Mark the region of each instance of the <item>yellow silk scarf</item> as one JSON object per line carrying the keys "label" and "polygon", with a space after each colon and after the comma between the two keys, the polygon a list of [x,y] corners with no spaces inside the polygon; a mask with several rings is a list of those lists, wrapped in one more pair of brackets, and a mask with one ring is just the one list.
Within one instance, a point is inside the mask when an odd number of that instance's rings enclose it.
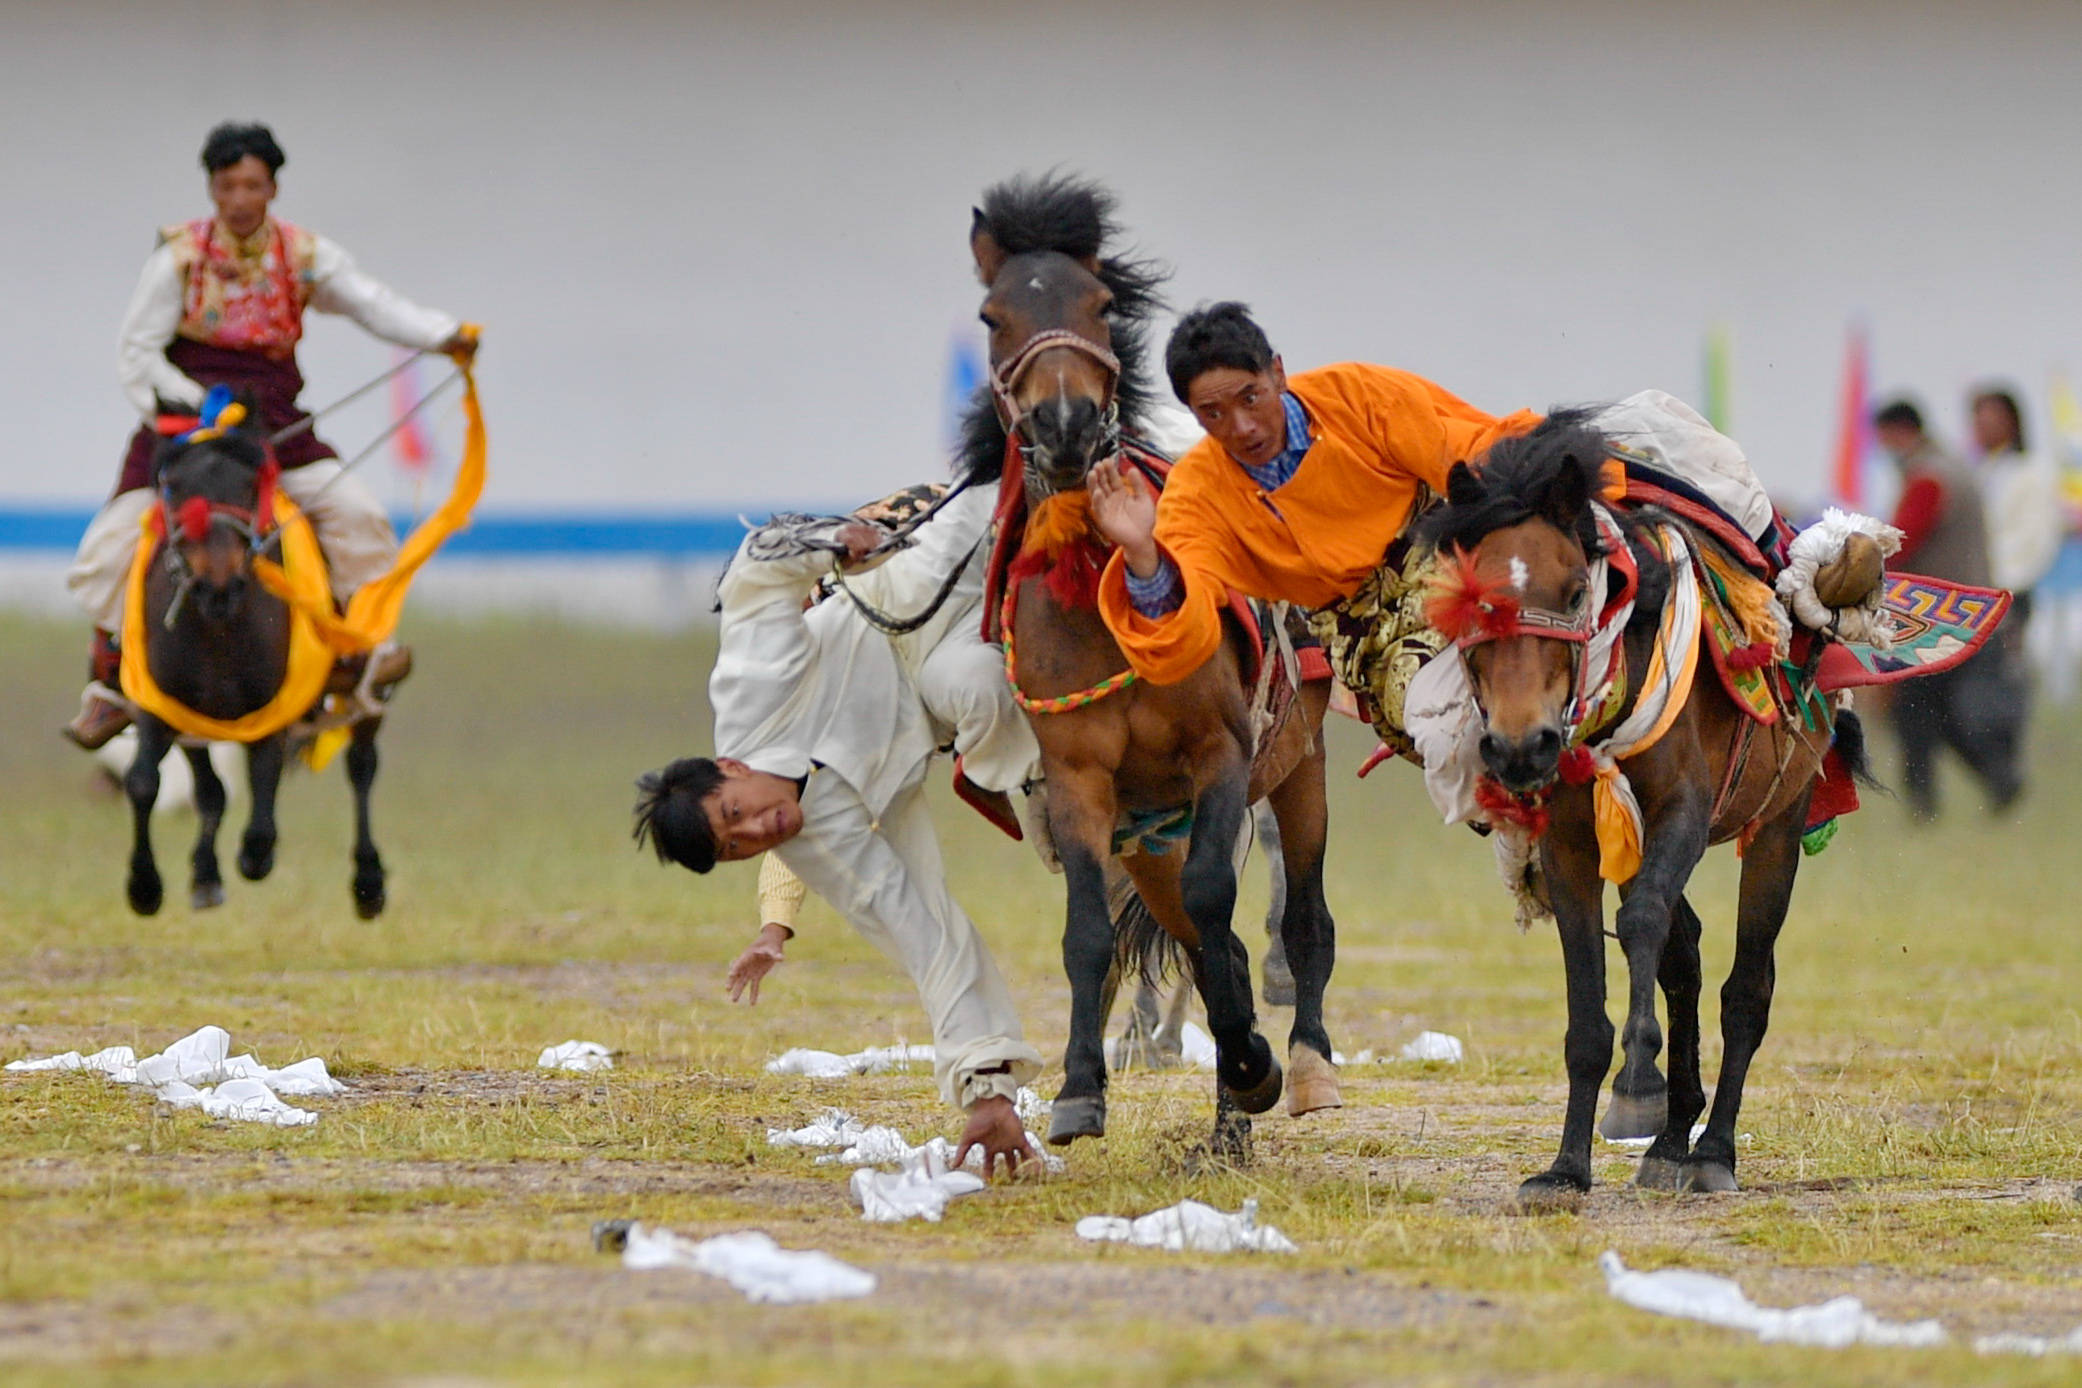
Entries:
{"label": "yellow silk scarf", "polygon": [[252,566],[259,583],[290,606],[290,644],[285,681],[267,705],[228,721],[201,714],[167,695],[151,676],[146,653],[145,581],[161,530],[158,506],[148,511],[129,575],[124,612],[120,684],[126,697],[185,736],[246,743],[256,742],[284,729],[306,714],[322,695],[336,656],[371,651],[394,633],[412,578],[446,539],[466,526],[482,491],[486,472],[485,429],[470,362],[458,355],[467,428],[464,450],[449,496],[405,541],[389,572],[358,589],[342,614],[335,611],[323,555],[308,520],[278,490],[273,503],[281,536],[282,562],[257,557]]}

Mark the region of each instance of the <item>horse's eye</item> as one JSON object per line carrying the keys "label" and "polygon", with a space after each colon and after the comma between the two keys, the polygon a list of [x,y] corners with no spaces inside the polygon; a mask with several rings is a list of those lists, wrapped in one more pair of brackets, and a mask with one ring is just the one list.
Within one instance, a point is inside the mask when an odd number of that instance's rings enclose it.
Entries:
{"label": "horse's eye", "polygon": [[999,325],[988,312],[981,312],[978,316],[981,323],[989,330],[993,332],[997,331]]}

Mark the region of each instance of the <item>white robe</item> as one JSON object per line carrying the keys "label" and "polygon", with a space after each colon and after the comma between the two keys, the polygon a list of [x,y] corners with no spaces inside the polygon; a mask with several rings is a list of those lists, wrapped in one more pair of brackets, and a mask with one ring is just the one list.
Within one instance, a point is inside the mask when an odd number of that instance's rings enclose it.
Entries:
{"label": "white robe", "polygon": [[[809,778],[802,798],[803,830],[774,853],[912,977],[932,1023],[940,1093],[962,1109],[987,1096],[1011,1097],[1041,1069],[1041,1055],[1025,1042],[1008,990],[973,923],[950,896],[924,794],[926,766],[943,738],[919,693],[913,670],[930,665],[936,646],[977,625],[980,591],[948,606],[921,632],[893,640],[867,624],[850,601],[838,595],[804,612],[802,604],[831,561],[817,554],[756,563],[739,551],[720,587],[723,635],[709,690],[716,719],[715,752],[771,774]],[[978,506],[961,497],[919,531],[918,543],[851,583],[872,603],[899,616],[919,609],[957,558],[983,537],[990,521],[987,493]],[[1025,727],[1015,708],[1005,726]]]}

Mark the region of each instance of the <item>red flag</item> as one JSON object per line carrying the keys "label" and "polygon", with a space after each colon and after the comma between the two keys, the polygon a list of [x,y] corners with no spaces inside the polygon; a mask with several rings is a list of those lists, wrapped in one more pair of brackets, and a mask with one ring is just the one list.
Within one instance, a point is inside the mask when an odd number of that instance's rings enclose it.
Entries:
{"label": "red flag", "polygon": [[[408,473],[423,474],[432,463],[432,445],[421,418],[410,413],[422,396],[415,362],[392,378],[390,394],[393,422],[403,421],[391,438],[396,465]],[[406,349],[400,348],[397,352],[406,356]]]}
{"label": "red flag", "polygon": [[1865,471],[1872,443],[1870,413],[1867,339],[1863,327],[1853,323],[1848,332],[1840,399],[1840,414],[1832,481],[1835,497],[1853,510],[1866,503]]}

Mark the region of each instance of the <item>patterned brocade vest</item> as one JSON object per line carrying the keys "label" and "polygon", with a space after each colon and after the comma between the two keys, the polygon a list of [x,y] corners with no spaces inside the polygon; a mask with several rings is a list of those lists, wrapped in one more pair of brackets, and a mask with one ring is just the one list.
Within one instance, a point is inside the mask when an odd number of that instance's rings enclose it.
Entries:
{"label": "patterned brocade vest", "polygon": [[176,336],[192,342],[284,360],[292,357],[302,331],[302,316],[312,285],[316,237],[296,226],[270,218],[250,237],[237,239],[210,217],[163,228],[160,242],[172,248],[184,279],[183,312]]}

